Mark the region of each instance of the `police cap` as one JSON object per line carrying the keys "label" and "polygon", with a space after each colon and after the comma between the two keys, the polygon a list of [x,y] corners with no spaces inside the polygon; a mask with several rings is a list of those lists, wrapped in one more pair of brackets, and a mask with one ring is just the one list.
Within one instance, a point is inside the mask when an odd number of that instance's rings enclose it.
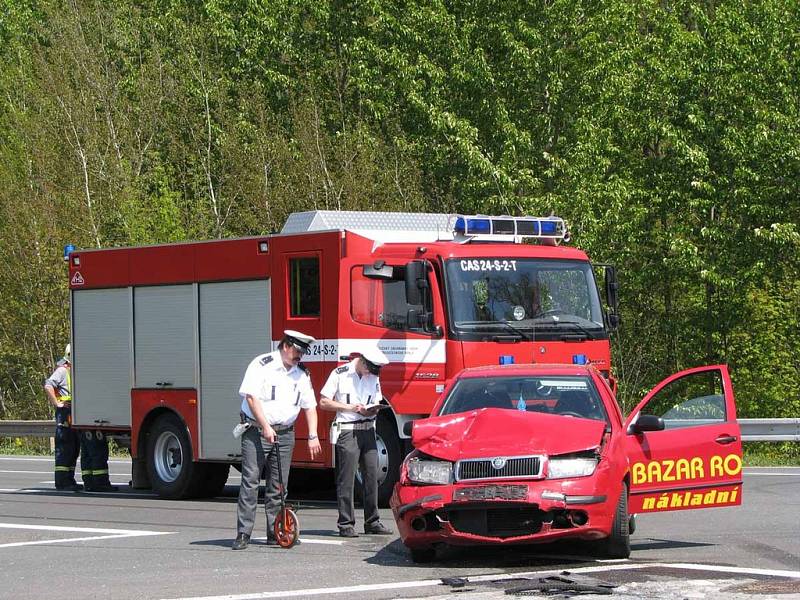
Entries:
{"label": "police cap", "polygon": [[314,337],[294,330],[284,330],[285,341],[304,353],[308,352],[311,343],[316,341]]}
{"label": "police cap", "polygon": [[379,348],[375,347],[365,349],[361,354],[370,373],[376,375],[380,372],[380,368],[391,362]]}

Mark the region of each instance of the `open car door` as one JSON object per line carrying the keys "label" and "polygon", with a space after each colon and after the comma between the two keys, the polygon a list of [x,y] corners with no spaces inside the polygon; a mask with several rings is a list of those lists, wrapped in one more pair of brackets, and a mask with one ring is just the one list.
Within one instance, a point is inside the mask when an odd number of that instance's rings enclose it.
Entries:
{"label": "open car door", "polygon": [[626,446],[630,468],[630,487],[629,512],[640,513],[740,505],[742,497],[742,453],[740,429],[737,422],[733,391],[727,365],[715,365],[681,371],[658,384],[631,413],[626,420]]}

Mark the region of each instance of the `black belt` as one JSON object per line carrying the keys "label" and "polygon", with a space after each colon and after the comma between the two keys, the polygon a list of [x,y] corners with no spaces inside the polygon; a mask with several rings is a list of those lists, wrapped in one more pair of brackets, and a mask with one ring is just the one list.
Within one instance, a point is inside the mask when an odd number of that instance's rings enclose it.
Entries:
{"label": "black belt", "polygon": [[[258,424],[255,419],[250,417],[242,411],[240,411],[240,419],[242,423],[247,422],[254,423],[258,428]],[[290,425],[290,426],[278,429],[276,426],[272,426],[275,433],[277,434],[281,434],[290,432],[294,430],[294,425]]]}

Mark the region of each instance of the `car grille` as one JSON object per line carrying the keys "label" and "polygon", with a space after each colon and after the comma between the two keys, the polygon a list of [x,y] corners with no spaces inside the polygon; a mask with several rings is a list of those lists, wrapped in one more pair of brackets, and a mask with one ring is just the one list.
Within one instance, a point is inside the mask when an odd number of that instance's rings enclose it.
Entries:
{"label": "car grille", "polygon": [[501,508],[483,508],[448,510],[447,517],[454,529],[461,532],[490,537],[505,538],[534,534],[540,532],[545,513],[536,507],[526,507],[516,506]]}
{"label": "car grille", "polygon": [[541,477],[542,465],[541,456],[523,456],[519,457],[497,457],[482,459],[469,459],[458,461],[456,465],[455,476],[456,481],[473,480],[513,479],[536,478]]}

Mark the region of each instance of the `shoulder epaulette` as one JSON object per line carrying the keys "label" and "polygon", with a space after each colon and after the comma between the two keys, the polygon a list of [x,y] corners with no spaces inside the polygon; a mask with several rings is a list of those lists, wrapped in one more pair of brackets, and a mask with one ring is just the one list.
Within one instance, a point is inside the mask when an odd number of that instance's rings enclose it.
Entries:
{"label": "shoulder epaulette", "polygon": [[273,357],[270,355],[266,355],[259,361],[262,366],[264,366],[268,364],[273,361]]}
{"label": "shoulder epaulette", "polygon": [[309,374],[309,370],[302,362],[297,364],[297,367],[302,371],[308,375]]}
{"label": "shoulder epaulette", "polygon": [[343,373],[347,372],[348,368],[347,364],[342,366],[337,368],[336,371],[338,373]]}

